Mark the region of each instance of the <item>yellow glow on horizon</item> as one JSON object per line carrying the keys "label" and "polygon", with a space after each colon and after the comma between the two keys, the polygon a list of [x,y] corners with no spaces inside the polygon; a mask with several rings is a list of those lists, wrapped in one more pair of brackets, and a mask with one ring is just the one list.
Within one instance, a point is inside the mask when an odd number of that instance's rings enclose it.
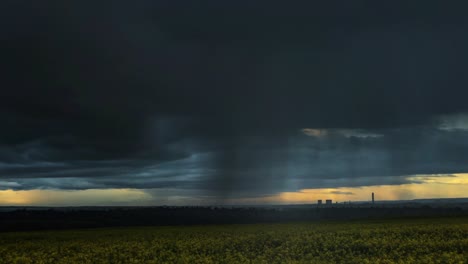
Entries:
{"label": "yellow glow on horizon", "polygon": [[403,184],[401,185],[384,185],[353,187],[331,188],[303,189],[296,192],[283,192],[276,195],[268,196],[260,198],[254,198],[236,199],[241,203],[315,203],[319,200],[333,199],[333,203],[337,202],[358,201],[367,201],[371,200],[371,193],[374,192],[376,200],[397,200],[435,198],[449,198],[468,197],[468,173],[458,173],[460,174],[444,175],[440,176],[436,175],[417,175],[409,177],[409,180],[416,183]]}
{"label": "yellow glow on horizon", "polygon": [[[383,200],[397,200],[433,198],[449,198],[468,197],[468,172],[449,175],[414,175],[407,178],[410,183],[399,185],[384,185],[353,187],[329,188],[304,189],[294,192],[282,192],[274,195],[257,198],[234,198],[225,202],[235,204],[274,204],[315,203],[319,200],[331,199],[335,202],[360,201],[371,201],[371,192],[374,192],[376,201]],[[171,196],[166,199],[156,199],[148,190],[130,189],[89,189],[87,190],[23,190],[19,191],[9,190],[0,190],[0,206],[68,206],[91,205],[155,205],[164,202],[164,204],[181,203],[176,189],[166,194]],[[184,196],[183,203],[209,204],[216,201],[207,197],[203,199],[188,196]]]}
{"label": "yellow glow on horizon", "polygon": [[118,203],[138,202],[151,200],[152,196],[142,190],[130,189],[89,189],[87,190],[23,190],[19,191],[9,190],[4,190],[0,191],[0,205],[17,205],[19,206],[28,205],[102,205]]}

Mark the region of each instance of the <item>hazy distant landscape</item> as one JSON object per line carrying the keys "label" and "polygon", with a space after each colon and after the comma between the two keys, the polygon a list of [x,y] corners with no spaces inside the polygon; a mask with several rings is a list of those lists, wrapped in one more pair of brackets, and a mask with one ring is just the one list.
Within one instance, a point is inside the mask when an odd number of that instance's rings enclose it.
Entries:
{"label": "hazy distant landscape", "polygon": [[366,202],[336,203],[330,205],[306,204],[286,205],[252,206],[159,206],[152,207],[118,206],[108,207],[104,206],[86,207],[0,207],[0,231],[54,230],[59,229],[108,227],[136,226],[199,225],[273,223],[296,222],[351,221],[373,219],[418,218],[431,217],[456,217],[468,215],[468,199],[463,197],[458,199],[430,199],[407,201],[390,201],[374,203]]}

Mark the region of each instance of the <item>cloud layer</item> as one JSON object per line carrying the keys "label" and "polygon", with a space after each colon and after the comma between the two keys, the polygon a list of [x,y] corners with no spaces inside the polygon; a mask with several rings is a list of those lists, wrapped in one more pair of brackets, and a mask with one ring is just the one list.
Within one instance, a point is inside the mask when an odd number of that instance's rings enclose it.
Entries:
{"label": "cloud layer", "polygon": [[468,62],[465,5],[396,1],[389,3],[299,3],[286,5],[270,1],[225,3],[211,1],[198,5],[182,5],[169,1],[141,1],[133,6],[121,0],[105,4],[6,1],[0,4],[0,36],[4,92],[0,98],[0,188],[22,190],[54,188],[68,190],[118,188],[157,189],[225,199],[236,197],[256,197],[309,188],[329,188],[408,183],[407,175],[466,172],[468,151],[466,70]]}

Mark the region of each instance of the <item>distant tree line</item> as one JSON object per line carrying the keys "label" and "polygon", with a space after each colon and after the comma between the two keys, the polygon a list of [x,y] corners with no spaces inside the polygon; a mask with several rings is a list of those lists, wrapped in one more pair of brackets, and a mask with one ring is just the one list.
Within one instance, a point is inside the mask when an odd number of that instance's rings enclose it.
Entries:
{"label": "distant tree line", "polygon": [[455,216],[468,215],[468,210],[460,207],[446,208],[433,208],[428,206],[420,207],[369,207],[363,208],[355,207],[321,208],[315,207],[293,208],[234,208],[212,207],[131,207],[121,208],[117,207],[109,208],[79,209],[54,209],[34,210],[22,209],[6,212],[0,212],[0,231],[14,231],[86,228],[132,226],[194,225],[227,224],[268,223],[303,221],[341,221],[367,219],[399,218],[406,217],[422,217]]}

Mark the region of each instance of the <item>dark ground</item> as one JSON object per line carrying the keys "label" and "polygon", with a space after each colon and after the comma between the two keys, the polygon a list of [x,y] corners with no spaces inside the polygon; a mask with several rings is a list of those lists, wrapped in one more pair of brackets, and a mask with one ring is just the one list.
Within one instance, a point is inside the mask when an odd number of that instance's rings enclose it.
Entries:
{"label": "dark ground", "polygon": [[395,203],[391,204],[367,204],[320,206],[312,205],[249,207],[171,207],[167,206],[157,207],[62,207],[58,208],[48,207],[6,207],[0,208],[0,231],[4,232],[13,231],[46,230],[106,227],[133,226],[189,225],[228,224],[269,223],[305,221],[339,221],[373,219],[427,217],[439,217],[468,215],[468,203],[454,203],[450,204],[430,203]]}

